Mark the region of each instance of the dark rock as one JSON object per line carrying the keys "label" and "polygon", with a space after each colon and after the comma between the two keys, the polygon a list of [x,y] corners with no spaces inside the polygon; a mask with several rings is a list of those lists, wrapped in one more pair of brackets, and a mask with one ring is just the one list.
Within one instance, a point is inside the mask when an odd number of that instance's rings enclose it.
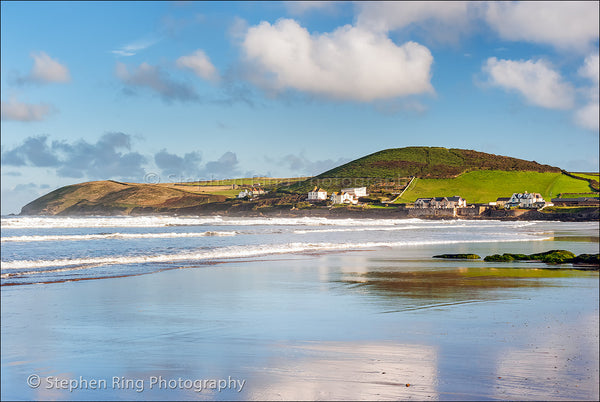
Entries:
{"label": "dark rock", "polygon": [[442,254],[440,255],[436,255],[432,257],[435,258],[456,259],[478,259],[482,258],[478,255],[474,254]]}

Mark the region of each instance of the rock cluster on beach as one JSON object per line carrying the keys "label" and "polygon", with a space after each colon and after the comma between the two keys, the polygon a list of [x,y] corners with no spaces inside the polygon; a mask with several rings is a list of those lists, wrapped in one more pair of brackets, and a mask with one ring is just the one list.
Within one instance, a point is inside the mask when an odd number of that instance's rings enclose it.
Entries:
{"label": "rock cluster on beach", "polygon": [[[542,253],[528,254],[516,254],[512,253],[496,254],[484,257],[484,261],[489,262],[533,261],[538,261],[550,264],[564,264],[569,263],[577,265],[589,265],[596,266],[600,265],[600,254],[581,254],[577,256],[572,252],[565,250],[552,250]],[[458,259],[480,259],[481,257],[475,254],[443,254],[433,256],[433,258]]]}

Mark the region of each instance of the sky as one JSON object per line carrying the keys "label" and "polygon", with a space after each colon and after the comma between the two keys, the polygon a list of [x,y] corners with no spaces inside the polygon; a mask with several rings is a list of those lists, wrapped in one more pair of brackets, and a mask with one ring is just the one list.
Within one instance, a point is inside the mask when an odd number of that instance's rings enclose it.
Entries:
{"label": "sky", "polygon": [[18,213],[23,205],[58,187],[86,181],[111,179],[134,182],[166,182],[259,176],[288,177],[315,175],[343,163],[383,149],[411,146],[434,146],[469,149],[535,161],[573,171],[599,171],[599,2],[558,2],[186,2],[31,2],[1,1],[1,214]]}

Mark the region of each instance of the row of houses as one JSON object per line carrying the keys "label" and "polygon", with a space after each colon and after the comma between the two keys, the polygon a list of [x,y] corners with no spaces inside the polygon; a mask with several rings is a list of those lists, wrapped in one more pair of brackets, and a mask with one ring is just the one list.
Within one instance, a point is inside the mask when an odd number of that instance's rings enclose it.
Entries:
{"label": "row of houses", "polygon": [[[536,209],[554,205],[545,201],[540,193],[528,193],[527,191],[523,193],[515,193],[510,197],[500,197],[494,202],[490,202],[489,205],[510,208],[514,207],[521,208]],[[453,208],[462,208],[467,207],[467,201],[458,195],[451,197],[443,197],[421,198],[417,199],[414,203],[414,208],[436,208],[440,209]]]}
{"label": "row of houses", "polygon": [[451,197],[441,197],[425,198],[421,198],[417,199],[414,203],[414,208],[444,208],[442,209],[451,208],[461,208],[467,206],[466,200],[459,196],[456,195]]}
{"label": "row of houses", "polygon": [[[590,205],[597,206],[600,200],[596,197],[565,199],[558,198],[552,199],[552,203],[545,201],[540,193],[530,193],[526,191],[523,193],[515,193],[510,197],[499,197],[496,201],[488,203],[493,206],[508,208],[518,207],[516,208],[538,209],[546,206],[559,205]],[[467,201],[458,195],[448,197],[418,198],[414,203],[414,208],[431,208],[440,209],[463,208],[467,207]],[[360,197],[367,197],[367,187],[359,187],[357,188],[344,188],[337,192],[332,193],[328,199],[334,204],[357,204]],[[308,192],[308,202],[326,201],[328,198],[328,192],[321,188],[315,186],[313,190]],[[262,188],[254,188],[242,190],[238,195],[238,199],[248,197],[252,198],[267,193]]]}
{"label": "row of houses", "polygon": [[[331,194],[330,199],[333,204],[357,204],[360,197],[364,197],[368,195],[366,187],[360,187],[358,188],[345,188],[340,190],[340,192],[335,192]],[[324,190],[315,186],[315,187],[312,191],[308,192],[308,201],[322,201],[327,200],[327,191]]]}
{"label": "row of houses", "polygon": [[250,189],[245,189],[243,190],[238,194],[238,198],[243,198],[247,197],[252,198],[256,197],[260,195],[266,194],[267,192],[260,188],[254,188],[254,187]]}

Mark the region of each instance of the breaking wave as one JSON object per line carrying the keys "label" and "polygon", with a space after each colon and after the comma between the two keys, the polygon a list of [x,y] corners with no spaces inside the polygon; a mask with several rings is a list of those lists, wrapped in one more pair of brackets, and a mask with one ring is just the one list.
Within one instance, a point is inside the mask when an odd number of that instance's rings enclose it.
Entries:
{"label": "breaking wave", "polygon": [[[499,242],[514,242],[520,240],[510,239],[480,240],[447,240],[417,241],[385,242],[339,243],[307,243],[267,244],[251,246],[232,246],[194,252],[189,252],[174,254],[164,254],[137,256],[118,256],[45,260],[18,260],[2,262],[2,270],[27,269],[54,267],[81,266],[91,264],[96,266],[100,265],[160,263],[171,262],[196,261],[251,257],[278,254],[327,251],[342,250],[355,250],[380,247],[400,247],[424,245]],[[541,238],[529,238],[520,241],[548,240],[549,237]]]}
{"label": "breaking wave", "polygon": [[173,232],[167,233],[108,233],[77,235],[39,235],[2,237],[0,242],[28,242],[51,241],[80,241],[91,240],[114,239],[142,239],[165,238],[186,238],[210,236],[234,236],[239,233],[235,231],[205,231],[207,232],[187,233],[177,233]]}

